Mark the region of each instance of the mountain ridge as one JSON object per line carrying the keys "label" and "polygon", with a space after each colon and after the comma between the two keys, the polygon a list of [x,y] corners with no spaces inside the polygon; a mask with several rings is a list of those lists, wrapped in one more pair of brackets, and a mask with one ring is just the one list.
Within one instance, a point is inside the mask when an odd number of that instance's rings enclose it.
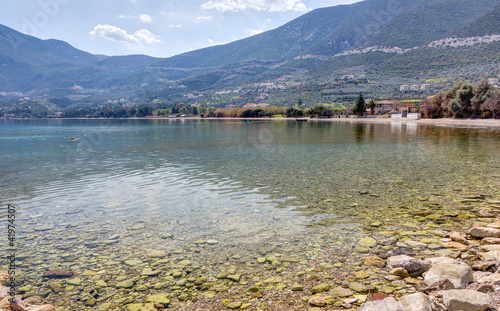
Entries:
{"label": "mountain ridge", "polygon": [[[175,97],[183,101],[183,96],[191,92],[211,92],[225,88],[236,88],[255,83],[274,81],[286,75],[309,84],[322,84],[350,72],[359,72],[358,76],[367,76],[383,84],[380,79],[403,81],[440,75],[425,62],[426,57],[433,57],[435,66],[443,73],[450,72],[455,76],[454,67],[463,65],[471,79],[477,79],[483,75],[477,68],[483,64],[492,64],[491,73],[499,72],[497,44],[487,42],[448,50],[446,46],[455,44],[454,39],[447,43],[445,39],[449,36],[463,36],[478,37],[486,35],[500,34],[500,5],[494,0],[367,0],[353,4],[316,9],[275,29],[227,44],[189,52],[167,58],[156,58],[144,55],[110,56],[94,55],[77,49],[63,41],[51,39],[45,40],[22,34],[0,24],[0,94],[23,92],[28,95],[48,94],[48,96],[70,98],[92,98],[99,100],[130,97],[142,99]],[[445,42],[429,48],[429,43]],[[484,55],[482,60],[473,54]],[[468,60],[459,62],[458,56]],[[351,51],[364,51],[360,55]],[[366,78],[364,84],[371,85]],[[402,49],[400,54],[395,47]]]}

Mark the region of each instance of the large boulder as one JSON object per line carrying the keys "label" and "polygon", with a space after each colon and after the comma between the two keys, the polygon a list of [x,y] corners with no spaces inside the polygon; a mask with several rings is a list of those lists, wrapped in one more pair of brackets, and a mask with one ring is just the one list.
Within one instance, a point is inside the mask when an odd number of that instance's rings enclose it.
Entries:
{"label": "large boulder", "polygon": [[493,302],[491,297],[486,294],[471,290],[449,290],[443,292],[443,300],[445,305],[449,311],[483,311],[490,306],[491,303]]}
{"label": "large boulder", "polygon": [[427,285],[431,285],[437,282],[447,279],[453,284],[455,288],[465,288],[467,284],[468,284],[474,281],[474,278],[472,272],[472,268],[466,264],[457,260],[454,260],[450,258],[442,257],[434,258],[428,260],[432,263],[432,266],[427,273],[424,280]]}
{"label": "large boulder", "polygon": [[481,239],[489,237],[500,238],[500,229],[493,228],[479,227],[473,227],[468,232],[471,237]]}
{"label": "large boulder", "polygon": [[405,310],[401,303],[397,301],[392,297],[390,297],[382,300],[372,301],[364,303],[359,309],[359,311],[405,311]]}
{"label": "large boulder", "polygon": [[424,272],[430,269],[431,265],[429,262],[419,259],[414,258],[406,255],[399,255],[397,256],[392,256],[387,259],[387,267],[391,270],[395,268],[402,268],[406,270],[411,276],[419,276]]}
{"label": "large boulder", "polygon": [[423,293],[415,293],[413,294],[407,295],[403,297],[399,301],[404,308],[405,311],[433,311],[433,309],[431,301],[429,297]]}

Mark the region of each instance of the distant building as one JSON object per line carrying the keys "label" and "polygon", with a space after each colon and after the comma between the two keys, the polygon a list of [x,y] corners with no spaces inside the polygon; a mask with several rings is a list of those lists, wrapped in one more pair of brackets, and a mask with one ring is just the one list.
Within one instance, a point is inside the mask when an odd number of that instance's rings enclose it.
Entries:
{"label": "distant building", "polygon": [[261,108],[269,106],[267,103],[261,103],[257,104],[257,107]]}
{"label": "distant building", "polygon": [[254,103],[248,103],[244,105],[243,108],[255,108],[258,106]]}
{"label": "distant building", "polygon": [[410,89],[414,91],[418,91],[420,88],[420,86],[418,85],[411,85]]}
{"label": "distant building", "polygon": [[430,85],[428,84],[423,84],[420,86],[420,90],[425,91],[431,90],[430,89]]}
{"label": "distant building", "polygon": [[231,104],[227,105],[224,107],[228,110],[236,108],[235,107],[235,105]]}
{"label": "distant building", "polygon": [[191,107],[195,107],[198,108],[202,105],[200,104],[191,104]]}
{"label": "distant building", "polygon": [[375,113],[378,114],[385,114],[394,111],[398,109],[399,103],[394,101],[383,100],[381,101],[376,102]]}
{"label": "distant building", "polygon": [[408,91],[409,89],[409,85],[401,85],[400,87],[400,91]]}

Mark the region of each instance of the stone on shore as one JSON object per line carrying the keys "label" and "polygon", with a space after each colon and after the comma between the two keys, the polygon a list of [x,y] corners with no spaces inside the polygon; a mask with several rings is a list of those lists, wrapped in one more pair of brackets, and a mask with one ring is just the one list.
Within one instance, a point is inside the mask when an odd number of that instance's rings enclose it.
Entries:
{"label": "stone on shore", "polygon": [[29,308],[29,311],[56,311],[56,308],[52,305],[43,305],[39,306],[32,306],[30,310]]}
{"label": "stone on shore", "polygon": [[349,290],[351,289],[344,288],[339,286],[331,290],[331,292],[332,294],[342,298],[344,297],[348,297],[353,295],[353,291]]}
{"label": "stone on shore", "polygon": [[493,228],[479,227],[473,227],[468,232],[471,237],[481,239],[489,237],[498,238],[500,238],[500,229]]}
{"label": "stone on shore", "polygon": [[396,301],[393,297],[389,297],[382,300],[372,301],[364,303],[359,309],[359,311],[382,311],[380,310],[389,311],[405,311],[405,310],[400,302]]}
{"label": "stone on shore", "polygon": [[411,257],[406,255],[399,255],[397,256],[392,256],[387,259],[387,267],[391,270],[395,268],[402,268],[406,270],[411,276],[418,276],[431,268],[431,264],[429,262]]}
{"label": "stone on shore", "polygon": [[463,244],[468,245],[468,242],[465,234],[453,231],[451,232],[447,232],[444,236],[444,237],[448,237],[453,241]]}
{"label": "stone on shore", "polygon": [[485,284],[500,285],[500,273],[496,273],[486,276],[482,277],[477,280],[477,282],[481,284]]}
{"label": "stone on shore", "polygon": [[443,292],[443,300],[446,307],[449,311],[483,311],[490,306],[493,301],[489,295],[475,291],[469,290],[449,290]]}
{"label": "stone on shore", "polygon": [[432,304],[429,297],[423,293],[416,293],[408,295],[407,295],[403,297],[399,301],[404,308],[404,311],[433,311]]}
{"label": "stone on shore", "polygon": [[50,304],[46,299],[40,296],[32,296],[23,300],[23,301],[25,304],[34,305],[46,305]]}
{"label": "stone on shore", "polygon": [[472,272],[472,268],[466,264],[459,261],[448,258],[443,257],[441,258],[434,258],[429,261],[433,262],[431,269],[427,273],[424,279],[427,285],[431,285],[437,282],[442,280],[447,279],[453,284],[455,288],[465,288],[467,284],[468,284],[474,281],[474,278]]}
{"label": "stone on shore", "polygon": [[497,238],[490,237],[482,239],[481,244],[489,244],[487,245],[494,244],[500,244],[500,238]]}
{"label": "stone on shore", "polygon": [[322,307],[326,305],[326,301],[325,298],[321,297],[314,297],[310,299],[309,299],[308,303],[313,306],[320,307]]}

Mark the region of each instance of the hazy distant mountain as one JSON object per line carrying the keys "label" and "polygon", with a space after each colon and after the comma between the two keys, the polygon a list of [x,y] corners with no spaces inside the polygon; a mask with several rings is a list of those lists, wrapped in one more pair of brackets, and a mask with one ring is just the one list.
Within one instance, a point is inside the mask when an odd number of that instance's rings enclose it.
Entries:
{"label": "hazy distant mountain", "polygon": [[[500,34],[500,7],[497,0],[366,0],[350,5],[343,5],[314,10],[276,29],[235,42],[194,51],[163,59],[139,55],[106,57],[94,55],[74,48],[65,42],[56,40],[41,40],[0,25],[0,92],[23,92],[27,94],[47,94],[51,96],[63,97],[68,95],[108,97],[131,96],[139,92],[145,97],[150,92],[156,95],[235,87],[249,83],[268,81],[287,75],[312,83],[332,73],[359,66],[367,73],[397,77],[420,77],[443,70],[451,70],[455,67],[479,66],[492,63],[492,68],[498,69],[500,61],[499,42],[459,46],[438,41],[450,37],[461,38]],[[381,46],[389,48],[383,51],[372,49]],[[396,47],[406,49],[401,53]]]}

